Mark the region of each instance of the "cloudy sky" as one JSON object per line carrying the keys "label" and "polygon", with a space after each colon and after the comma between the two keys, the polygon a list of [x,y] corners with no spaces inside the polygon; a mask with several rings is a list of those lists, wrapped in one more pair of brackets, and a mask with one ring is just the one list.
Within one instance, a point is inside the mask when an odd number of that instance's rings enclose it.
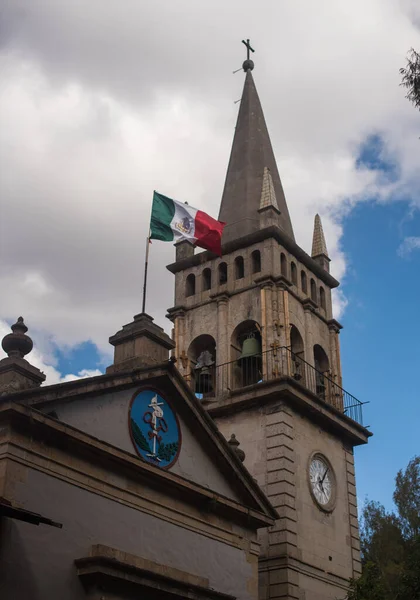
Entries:
{"label": "cloudy sky", "polygon": [[[419,267],[420,231],[417,212],[420,204],[420,115],[405,99],[398,72],[410,47],[420,48],[420,3],[416,0],[281,0],[273,1],[115,0],[0,0],[0,200],[1,204],[0,239],[0,336],[22,313],[37,345],[30,359],[47,373],[49,383],[102,371],[112,358],[107,338],[140,311],[144,250],[153,188],[217,216],[244,77],[242,72],[235,74],[245,57],[242,39],[249,36],[256,51],[254,75],[267,120],[298,243],[309,252],[314,213],[321,212],[334,273],[344,284],[335,299],[337,317],[344,320],[343,353],[350,358],[348,386],[363,395],[357,346],[365,346],[360,337],[361,306],[373,308],[368,297],[362,297],[363,282],[373,280],[360,247],[369,253],[376,240],[385,239],[396,270]],[[169,331],[164,315],[173,300],[172,277],[164,267],[174,259],[173,245],[156,242],[152,245],[148,311]],[[415,301],[406,308],[406,318],[418,319]],[[384,329],[390,317],[384,308],[378,328]],[[402,466],[410,459],[409,448],[399,458]],[[370,328],[365,309],[363,330]]]}

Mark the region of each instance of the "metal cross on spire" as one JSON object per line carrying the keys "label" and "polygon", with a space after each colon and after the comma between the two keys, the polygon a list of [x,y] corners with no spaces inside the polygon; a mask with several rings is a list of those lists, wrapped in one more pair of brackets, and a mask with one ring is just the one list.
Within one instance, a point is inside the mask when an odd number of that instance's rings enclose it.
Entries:
{"label": "metal cross on spire", "polygon": [[251,47],[250,42],[248,38],[246,41],[242,39],[242,43],[246,46],[247,50],[247,58],[244,62],[243,65],[243,69],[245,72],[249,70],[253,70],[254,66],[254,62],[250,59],[250,51],[254,53],[256,51]]}

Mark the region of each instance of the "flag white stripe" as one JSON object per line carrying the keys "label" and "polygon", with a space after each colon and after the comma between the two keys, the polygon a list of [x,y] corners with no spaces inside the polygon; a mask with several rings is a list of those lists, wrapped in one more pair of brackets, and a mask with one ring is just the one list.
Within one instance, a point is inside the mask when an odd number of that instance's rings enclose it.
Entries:
{"label": "flag white stripe", "polygon": [[174,216],[170,224],[170,226],[174,234],[174,241],[178,241],[181,239],[187,239],[193,243],[196,241],[195,234],[195,218],[198,210],[186,204],[181,203],[177,201],[174,201],[175,211]]}

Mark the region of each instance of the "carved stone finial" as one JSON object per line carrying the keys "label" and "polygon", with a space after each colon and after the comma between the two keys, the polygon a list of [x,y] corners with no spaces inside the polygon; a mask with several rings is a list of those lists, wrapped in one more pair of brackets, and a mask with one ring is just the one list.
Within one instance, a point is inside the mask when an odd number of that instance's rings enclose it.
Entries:
{"label": "carved stone finial", "polygon": [[2,347],[8,356],[0,361],[0,396],[2,396],[40,386],[46,379],[45,374],[41,372],[38,368],[30,364],[24,357],[31,352],[33,345],[32,339],[26,333],[28,329],[24,322],[23,317],[19,317],[16,323],[11,326],[12,332],[6,335],[2,341]]}
{"label": "carved stone finial", "polygon": [[24,322],[23,317],[19,317],[16,323],[11,326],[11,328],[13,333],[7,334],[2,341],[2,347],[9,357],[14,357],[23,358],[26,354],[30,353],[33,347],[32,339],[26,335],[28,329]]}
{"label": "carved stone finial", "polygon": [[242,462],[244,462],[245,458],[245,452],[241,449],[239,447],[240,443],[236,438],[235,434],[231,434],[231,437],[228,442],[229,445],[236,454],[241,461]]}

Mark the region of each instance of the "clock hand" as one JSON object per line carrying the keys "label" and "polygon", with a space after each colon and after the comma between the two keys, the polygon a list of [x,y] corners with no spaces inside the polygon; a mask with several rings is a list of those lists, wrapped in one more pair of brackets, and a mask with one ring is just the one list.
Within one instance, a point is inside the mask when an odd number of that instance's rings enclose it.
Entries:
{"label": "clock hand", "polygon": [[321,484],[322,485],[324,481],[325,477],[329,470],[329,468],[328,466],[320,482]]}

